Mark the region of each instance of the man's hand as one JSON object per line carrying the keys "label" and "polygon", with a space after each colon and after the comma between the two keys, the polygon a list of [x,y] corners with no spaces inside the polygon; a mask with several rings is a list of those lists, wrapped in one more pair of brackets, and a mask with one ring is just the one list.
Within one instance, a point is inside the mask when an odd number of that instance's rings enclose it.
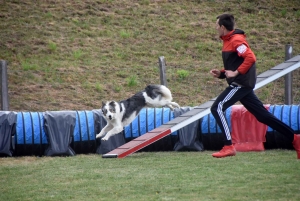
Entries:
{"label": "man's hand", "polygon": [[231,78],[235,77],[240,73],[236,70],[237,71],[226,70],[225,71],[225,75],[227,78]]}
{"label": "man's hand", "polygon": [[214,77],[218,78],[219,77],[221,73],[220,70],[214,69],[213,68],[210,72],[210,75],[211,73]]}

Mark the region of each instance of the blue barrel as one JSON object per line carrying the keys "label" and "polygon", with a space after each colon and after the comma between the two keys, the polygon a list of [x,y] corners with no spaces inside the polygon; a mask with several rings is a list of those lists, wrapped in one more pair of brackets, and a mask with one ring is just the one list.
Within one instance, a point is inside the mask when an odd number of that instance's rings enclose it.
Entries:
{"label": "blue barrel", "polygon": [[[174,115],[173,111],[168,108],[143,108],[140,112],[138,116],[133,120],[134,121],[124,128],[124,134],[126,142],[128,142],[148,132],[173,119],[174,119]],[[173,150],[174,146],[178,139],[177,132],[178,131],[176,131],[169,135],[154,143],[142,149],[141,151],[169,151]]]}
{"label": "blue barrel", "polygon": [[47,147],[48,143],[43,126],[44,124],[44,120],[43,113],[41,112],[18,112],[17,115],[16,131],[15,142],[15,151],[14,155],[22,156],[27,155],[36,155],[41,156],[45,153],[44,152]]}
{"label": "blue barrel", "polygon": [[[202,118],[200,122],[201,122],[200,130],[201,128],[200,134],[203,145],[206,150],[217,150],[221,149],[224,145],[224,140],[221,131],[220,127],[218,126],[216,121],[213,115],[210,113]],[[225,117],[229,127],[231,133],[231,107],[229,107],[225,112]]]}
{"label": "blue barrel", "polygon": [[94,123],[94,115],[92,111],[76,111],[76,122],[74,130],[73,142],[71,145],[76,154],[81,153],[81,154],[90,153],[95,153],[95,152],[97,148],[96,140],[95,136],[96,136],[95,132]]}
{"label": "blue barrel", "polygon": [[[300,109],[299,105],[271,105],[269,110],[273,115],[292,128],[295,132],[296,133],[300,133]],[[292,145],[288,139],[286,137],[270,127],[268,127],[266,135],[265,149],[276,149],[280,148],[285,149],[294,149]]]}
{"label": "blue barrel", "polygon": [[[15,151],[14,155],[20,156],[31,155],[42,156],[49,145],[47,139],[44,128],[44,117],[43,112],[18,112],[17,115],[16,131],[15,142]],[[71,144],[71,148],[78,154],[91,153],[95,153],[97,147],[96,143],[94,127],[94,119],[92,111],[76,111],[76,123],[75,125],[73,139]]]}

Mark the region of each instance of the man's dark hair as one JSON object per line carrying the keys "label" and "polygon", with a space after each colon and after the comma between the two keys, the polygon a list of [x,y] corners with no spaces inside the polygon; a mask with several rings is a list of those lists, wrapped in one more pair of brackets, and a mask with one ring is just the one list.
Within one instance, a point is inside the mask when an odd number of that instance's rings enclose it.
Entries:
{"label": "man's dark hair", "polygon": [[230,14],[224,14],[220,15],[216,18],[219,19],[218,23],[221,27],[223,25],[228,31],[232,31],[234,28],[235,23],[234,16]]}

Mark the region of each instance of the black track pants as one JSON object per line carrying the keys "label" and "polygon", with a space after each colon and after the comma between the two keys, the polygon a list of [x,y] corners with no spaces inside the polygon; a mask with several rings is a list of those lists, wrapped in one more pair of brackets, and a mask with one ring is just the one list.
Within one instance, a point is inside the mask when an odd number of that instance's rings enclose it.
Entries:
{"label": "black track pants", "polygon": [[273,129],[284,135],[292,142],[294,138],[294,130],[281,121],[268,111],[257,97],[254,92],[251,88],[241,87],[230,85],[219,95],[214,103],[211,108],[211,113],[215,118],[221,130],[224,135],[224,145],[230,145],[232,144],[230,131],[225,116],[225,110],[236,103],[239,100],[243,106],[251,113],[255,116],[258,121],[269,126]]}

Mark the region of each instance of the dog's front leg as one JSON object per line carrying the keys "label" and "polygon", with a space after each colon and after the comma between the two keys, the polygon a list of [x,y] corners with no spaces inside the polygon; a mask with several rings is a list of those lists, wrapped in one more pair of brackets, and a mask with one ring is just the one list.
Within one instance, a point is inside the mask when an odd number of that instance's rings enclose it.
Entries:
{"label": "dog's front leg", "polygon": [[113,128],[113,125],[112,125],[108,123],[101,131],[100,133],[96,135],[96,138],[100,138],[104,136],[105,134],[106,133]]}
{"label": "dog's front leg", "polygon": [[180,108],[179,104],[178,104],[175,102],[171,102],[165,105],[168,107],[173,111],[174,109],[174,107],[179,108]]}
{"label": "dog's front leg", "polygon": [[111,130],[108,132],[106,133],[108,134],[104,135],[106,136],[101,139],[104,141],[108,140],[111,136],[112,136],[119,133],[123,130],[123,127],[122,126],[119,126],[115,127]]}
{"label": "dog's front leg", "polygon": [[168,107],[173,111],[174,109],[174,107],[170,104],[165,105]]}

